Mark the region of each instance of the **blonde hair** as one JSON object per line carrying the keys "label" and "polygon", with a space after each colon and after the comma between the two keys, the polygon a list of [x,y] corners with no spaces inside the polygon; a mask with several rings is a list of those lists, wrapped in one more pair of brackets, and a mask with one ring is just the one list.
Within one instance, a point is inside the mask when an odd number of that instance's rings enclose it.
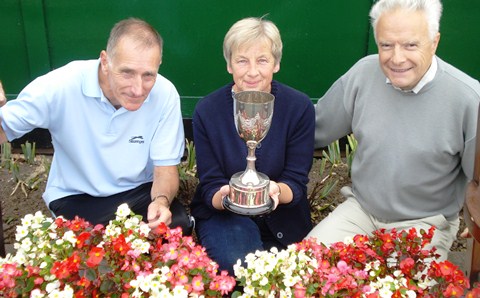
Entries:
{"label": "blonde hair", "polygon": [[263,18],[248,17],[240,20],[233,24],[225,36],[223,44],[223,54],[228,66],[230,66],[230,63],[232,52],[241,46],[246,44],[248,45],[260,41],[269,41],[271,44],[271,50],[277,66],[280,62],[282,57],[282,52],[283,46],[279,30],[273,22],[272,22]]}

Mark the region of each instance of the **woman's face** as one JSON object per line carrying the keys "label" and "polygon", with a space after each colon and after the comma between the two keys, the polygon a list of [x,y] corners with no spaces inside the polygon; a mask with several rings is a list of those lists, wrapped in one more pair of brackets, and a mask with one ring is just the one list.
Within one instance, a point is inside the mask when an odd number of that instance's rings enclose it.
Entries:
{"label": "woman's face", "polygon": [[270,92],[271,88],[271,83],[273,78],[273,74],[279,71],[280,65],[275,60],[271,50],[271,44],[268,40],[240,46],[233,50],[229,65],[227,67],[228,72],[233,75],[233,80],[235,84],[233,88],[235,92],[248,91],[257,91]]}

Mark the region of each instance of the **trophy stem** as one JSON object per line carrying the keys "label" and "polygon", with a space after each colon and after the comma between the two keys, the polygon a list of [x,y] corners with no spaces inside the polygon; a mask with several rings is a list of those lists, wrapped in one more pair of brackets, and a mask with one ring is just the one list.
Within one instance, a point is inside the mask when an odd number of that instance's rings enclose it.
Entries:
{"label": "trophy stem", "polygon": [[260,183],[258,175],[256,171],[255,164],[256,158],[255,154],[255,150],[257,145],[257,141],[247,141],[248,153],[247,158],[246,156],[247,164],[246,169],[240,178],[242,183],[245,185],[257,185]]}

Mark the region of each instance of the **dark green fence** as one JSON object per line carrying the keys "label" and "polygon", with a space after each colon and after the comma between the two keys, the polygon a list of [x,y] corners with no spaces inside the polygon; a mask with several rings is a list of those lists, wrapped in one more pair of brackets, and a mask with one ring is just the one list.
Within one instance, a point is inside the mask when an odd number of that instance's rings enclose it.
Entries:
{"label": "dark green fence", "polygon": [[[3,82],[9,99],[14,98],[25,85],[37,76],[77,59],[94,59],[105,46],[109,31],[116,21],[131,16],[142,18],[154,25],[165,39],[163,63],[159,72],[174,82],[182,98],[182,111],[185,118],[189,118],[198,99],[230,81],[222,54],[222,41],[227,30],[234,22],[243,17],[266,15],[279,26],[284,44],[284,54],[280,71],[275,78],[308,94],[314,101],[322,95],[330,85],[358,59],[376,50],[372,37],[368,17],[372,0],[249,0],[239,1],[217,0],[47,0],[0,0],[0,78]],[[442,36],[438,52],[439,56],[476,78],[480,78],[480,0],[445,0],[441,28]]]}

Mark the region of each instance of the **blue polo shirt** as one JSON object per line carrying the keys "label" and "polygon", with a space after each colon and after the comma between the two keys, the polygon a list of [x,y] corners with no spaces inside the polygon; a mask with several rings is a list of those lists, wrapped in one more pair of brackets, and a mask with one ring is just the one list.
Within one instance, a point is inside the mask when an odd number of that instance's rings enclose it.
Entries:
{"label": "blue polo shirt", "polygon": [[9,141],[18,138],[35,128],[44,128],[50,131],[54,148],[54,154],[46,188],[43,197],[47,205],[52,201],[70,195],[85,193],[94,196],[106,196],[132,189],[144,183],[152,181],[154,166],[163,166],[178,165],[184,152],[184,134],[179,95],[175,87],[169,80],[158,74],[155,85],[141,108],[136,111],[129,111],[123,108],[116,110],[103,94],[98,82],[98,74],[99,60],[89,60],[72,62],[45,75],[37,78],[22,90],[17,99],[9,101],[0,111],[1,124]]}

